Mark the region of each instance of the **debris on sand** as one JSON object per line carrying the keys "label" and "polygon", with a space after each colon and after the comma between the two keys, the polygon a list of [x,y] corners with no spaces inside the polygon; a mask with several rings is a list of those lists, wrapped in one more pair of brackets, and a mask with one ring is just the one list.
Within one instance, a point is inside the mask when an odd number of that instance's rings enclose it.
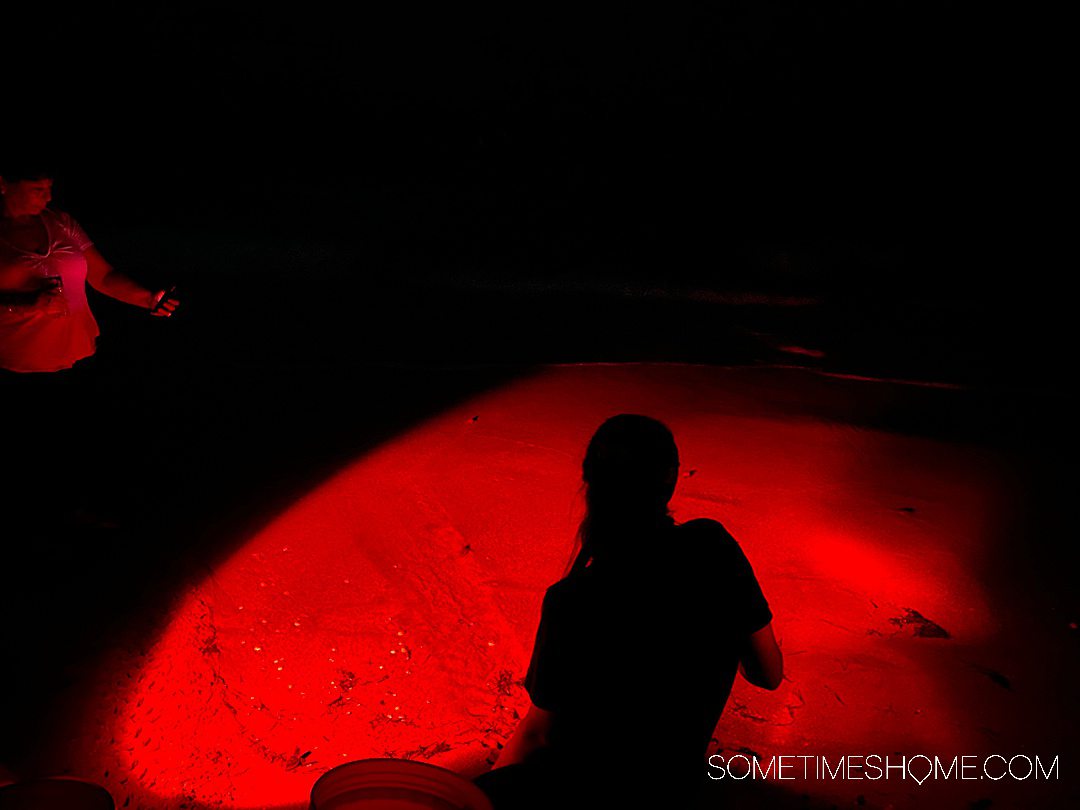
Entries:
{"label": "debris on sand", "polygon": [[972,665],[975,669],[987,677],[996,684],[1007,690],[1012,691],[1011,681],[1004,675],[997,671],[980,665]]}
{"label": "debris on sand", "polygon": [[910,609],[905,609],[905,614],[900,617],[889,618],[889,622],[899,627],[912,626],[914,630],[914,635],[923,638],[951,638],[949,632],[933,621],[924,617],[917,611]]}

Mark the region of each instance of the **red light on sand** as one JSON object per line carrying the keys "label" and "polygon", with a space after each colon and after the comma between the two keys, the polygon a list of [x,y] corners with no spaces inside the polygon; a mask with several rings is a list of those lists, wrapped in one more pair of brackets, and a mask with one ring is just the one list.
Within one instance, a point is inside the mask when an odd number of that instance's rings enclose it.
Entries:
{"label": "red light on sand", "polygon": [[[91,707],[72,755],[75,770],[105,783],[119,800],[145,806],[303,807],[316,777],[337,764],[366,757],[408,757],[473,774],[508,735],[527,699],[519,683],[527,664],[543,589],[563,572],[579,515],[579,462],[589,435],[604,418],[620,411],[649,413],[673,427],[687,471],[673,505],[678,519],[706,516],[721,519],[741,542],[766,589],[788,660],[789,684],[768,695],[737,686],[721,724],[722,739],[762,750],[818,744],[862,746],[967,739],[941,695],[933,664],[917,663],[910,627],[890,621],[913,609],[956,634],[988,626],[977,576],[953,554],[948,565],[919,566],[919,554],[944,545],[941,530],[966,530],[969,550],[985,519],[976,509],[958,515],[939,500],[942,517],[906,522],[894,507],[898,490],[933,499],[975,473],[961,452],[937,446],[925,465],[910,460],[916,441],[778,413],[762,416],[753,382],[761,372],[659,366],[587,367],[558,368],[455,409],[369,454],[292,506],[179,599],[165,628],[146,652],[115,651],[104,664],[112,679]],[[831,729],[839,708],[846,707],[843,733]],[[932,705],[936,720],[927,724],[915,710]],[[902,663],[907,688],[898,689],[894,668]],[[888,466],[899,450],[907,467]]]}
{"label": "red light on sand", "polygon": [[[435,430],[421,430],[360,461],[290,509],[181,601],[164,635],[148,655],[117,739],[131,747],[132,770],[157,792],[237,802],[239,806],[260,807],[302,802],[319,772],[350,760],[376,756],[445,761],[467,749],[480,761],[487,753],[478,746],[485,736],[508,734],[522,695],[513,681],[527,651],[522,630],[511,625],[499,603],[501,581],[490,560],[500,558],[479,526],[484,516],[442,501],[413,463],[426,453],[451,467],[463,461],[463,449],[476,443],[468,428],[439,423]],[[141,744],[140,735],[155,730],[156,745]]]}

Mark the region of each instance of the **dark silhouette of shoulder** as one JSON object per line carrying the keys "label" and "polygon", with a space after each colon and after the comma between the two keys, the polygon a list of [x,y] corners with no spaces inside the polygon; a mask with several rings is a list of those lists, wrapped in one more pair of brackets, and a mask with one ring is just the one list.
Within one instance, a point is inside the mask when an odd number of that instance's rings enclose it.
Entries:
{"label": "dark silhouette of shoulder", "polygon": [[727,529],[716,520],[701,518],[678,525],[675,530],[684,536],[678,544],[687,556],[695,561],[693,574],[699,582],[703,580],[710,582],[707,589],[715,609],[726,616],[735,634],[749,634],[761,629],[772,620],[772,614],[750,562],[739,543]]}

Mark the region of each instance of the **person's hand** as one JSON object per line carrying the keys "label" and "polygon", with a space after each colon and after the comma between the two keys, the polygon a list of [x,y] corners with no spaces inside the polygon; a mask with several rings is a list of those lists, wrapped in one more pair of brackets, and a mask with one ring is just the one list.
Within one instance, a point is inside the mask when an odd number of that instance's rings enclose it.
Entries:
{"label": "person's hand", "polygon": [[43,277],[41,285],[36,292],[38,301],[47,300],[63,294],[63,284],[62,277],[57,275]]}
{"label": "person's hand", "polygon": [[67,306],[64,298],[62,277],[58,275],[44,277],[42,285],[36,292],[36,305],[40,307],[46,312],[53,315],[67,315]]}
{"label": "person's hand", "polygon": [[161,290],[153,294],[151,300],[150,311],[152,315],[160,317],[169,317],[174,313],[180,302],[173,295],[175,288],[170,288]]}

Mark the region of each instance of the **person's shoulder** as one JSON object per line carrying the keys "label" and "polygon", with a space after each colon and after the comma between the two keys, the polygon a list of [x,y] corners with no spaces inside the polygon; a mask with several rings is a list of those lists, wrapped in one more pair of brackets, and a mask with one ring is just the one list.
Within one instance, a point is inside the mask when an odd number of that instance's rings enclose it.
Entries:
{"label": "person's shoulder", "polygon": [[41,215],[49,217],[54,231],[58,231],[63,234],[63,238],[68,240],[81,250],[85,250],[92,245],[92,241],[78,222],[67,212],[51,208],[45,208]]}
{"label": "person's shoulder", "polygon": [[676,525],[675,529],[680,533],[688,537],[697,538],[719,542],[735,542],[734,538],[720,522],[709,518],[698,518],[687,522]]}
{"label": "person's shoulder", "polygon": [[700,518],[676,525],[675,530],[681,538],[681,544],[704,559],[713,558],[726,559],[740,553],[740,546],[731,533],[717,520],[706,518]]}
{"label": "person's shoulder", "polygon": [[583,576],[581,573],[576,575],[569,575],[555,582],[546,589],[544,599],[545,603],[550,602],[560,602],[572,597],[572,595],[580,590]]}
{"label": "person's shoulder", "polygon": [[74,221],[74,219],[68,212],[49,206],[42,210],[41,216],[51,218],[57,221]]}
{"label": "person's shoulder", "polygon": [[550,585],[545,592],[543,602],[544,610],[549,611],[565,609],[573,610],[573,605],[580,604],[582,600],[588,600],[595,584],[591,570],[587,570],[566,576]]}
{"label": "person's shoulder", "polygon": [[49,207],[42,210],[42,216],[48,218],[55,223],[67,230],[72,230],[80,227],[78,223],[72,215],[65,211]]}

